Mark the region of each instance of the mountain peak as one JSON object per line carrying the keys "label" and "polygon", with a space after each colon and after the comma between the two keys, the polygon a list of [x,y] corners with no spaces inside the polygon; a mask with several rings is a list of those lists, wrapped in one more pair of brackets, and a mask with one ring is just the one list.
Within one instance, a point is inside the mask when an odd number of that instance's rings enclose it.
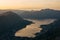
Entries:
{"label": "mountain peak", "polygon": [[5,13],[14,13],[12,11],[8,11]]}
{"label": "mountain peak", "polygon": [[17,14],[11,11],[8,11],[2,14]]}
{"label": "mountain peak", "polygon": [[1,14],[0,15],[1,16],[5,16],[15,14],[17,14],[11,11],[6,11],[8,12],[5,12]]}
{"label": "mountain peak", "polygon": [[41,11],[55,11],[52,9],[46,8],[48,9],[41,9]]}

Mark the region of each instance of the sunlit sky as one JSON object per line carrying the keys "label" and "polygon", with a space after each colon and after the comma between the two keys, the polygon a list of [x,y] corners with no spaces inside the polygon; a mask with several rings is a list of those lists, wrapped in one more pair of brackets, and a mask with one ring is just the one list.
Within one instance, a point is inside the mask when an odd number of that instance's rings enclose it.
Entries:
{"label": "sunlit sky", "polygon": [[56,9],[60,9],[60,0],[0,0],[0,9],[42,9],[47,8]]}

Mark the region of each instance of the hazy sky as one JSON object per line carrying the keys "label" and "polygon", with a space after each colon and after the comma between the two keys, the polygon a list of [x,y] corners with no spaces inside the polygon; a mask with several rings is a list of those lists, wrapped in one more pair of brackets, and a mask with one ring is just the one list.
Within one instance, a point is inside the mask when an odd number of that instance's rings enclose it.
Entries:
{"label": "hazy sky", "polygon": [[0,9],[38,9],[47,8],[60,9],[60,0],[0,0]]}

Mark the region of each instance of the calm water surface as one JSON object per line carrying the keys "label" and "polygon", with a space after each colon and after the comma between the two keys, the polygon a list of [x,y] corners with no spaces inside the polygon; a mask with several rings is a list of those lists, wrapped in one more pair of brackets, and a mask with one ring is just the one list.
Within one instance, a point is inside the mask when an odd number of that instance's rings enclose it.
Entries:
{"label": "calm water surface", "polygon": [[37,35],[33,35],[41,31],[43,29],[39,27],[41,26],[39,25],[45,25],[46,23],[46,25],[51,23],[54,22],[54,19],[50,19],[42,20],[34,20],[26,19],[35,23],[32,24],[30,25],[25,26],[27,27],[22,29],[23,30],[18,30],[15,34],[15,36],[24,37],[35,37]]}

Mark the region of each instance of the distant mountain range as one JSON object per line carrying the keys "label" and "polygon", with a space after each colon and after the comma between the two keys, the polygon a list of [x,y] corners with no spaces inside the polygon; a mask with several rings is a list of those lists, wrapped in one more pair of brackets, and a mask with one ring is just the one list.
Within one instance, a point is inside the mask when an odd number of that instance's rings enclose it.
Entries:
{"label": "distant mountain range", "polygon": [[19,15],[23,18],[34,19],[39,19],[37,20],[44,19],[60,19],[60,10],[48,9],[40,9],[42,10],[37,11],[39,10],[36,11],[32,10],[31,11],[21,10],[0,10],[0,14],[4,13],[8,11],[10,11],[14,12]]}
{"label": "distant mountain range", "polygon": [[60,19],[60,10],[47,9],[43,9],[39,11],[26,11],[22,13],[19,14],[21,17],[31,19]]}

